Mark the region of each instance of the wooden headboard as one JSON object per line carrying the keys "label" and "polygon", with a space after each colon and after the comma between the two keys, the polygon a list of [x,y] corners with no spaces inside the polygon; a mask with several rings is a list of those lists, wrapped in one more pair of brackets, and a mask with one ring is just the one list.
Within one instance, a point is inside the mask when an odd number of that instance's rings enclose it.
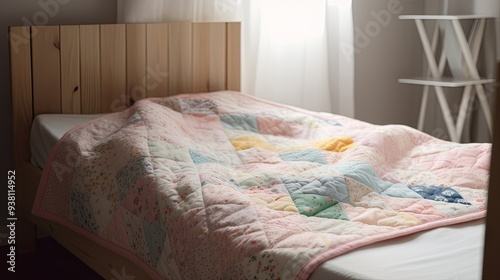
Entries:
{"label": "wooden headboard", "polygon": [[[9,27],[14,148],[14,163],[16,170],[16,208],[19,219],[16,224],[18,245],[16,249],[20,253],[33,251],[35,247],[35,224],[46,224],[30,214],[42,170],[31,164],[30,133],[33,120],[36,115],[46,113],[85,114],[119,111],[146,97],[161,97],[190,92],[203,92],[223,90],[240,90],[240,23],[195,23],[183,22],[177,23],[82,25],[60,26],[23,26]],[[49,232],[53,230],[51,226],[43,228]],[[84,254],[80,253],[80,257],[89,258]]]}
{"label": "wooden headboard", "polygon": [[72,113],[77,114],[104,113],[122,110],[137,100],[146,97],[161,97],[190,92],[204,92],[222,90],[240,90],[240,23],[189,23],[120,24],[56,26],[30,26],[10,27],[10,41],[11,75],[15,145],[14,149],[16,161],[30,161],[29,136],[33,118],[40,113]]}

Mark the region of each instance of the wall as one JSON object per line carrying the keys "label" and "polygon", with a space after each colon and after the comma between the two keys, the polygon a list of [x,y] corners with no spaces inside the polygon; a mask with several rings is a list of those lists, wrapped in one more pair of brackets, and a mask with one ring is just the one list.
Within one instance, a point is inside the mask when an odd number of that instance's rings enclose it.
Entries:
{"label": "wall", "polygon": [[353,4],[354,44],[356,48],[354,73],[355,111],[355,118],[377,124],[403,124],[416,127],[421,93],[421,87],[399,84],[397,80],[402,77],[419,75],[423,56],[414,22],[398,19],[398,15],[409,14],[421,14],[424,10],[424,2],[407,0],[355,0]]}
{"label": "wall", "polygon": [[[30,0],[0,0],[0,7],[0,108],[0,131],[2,131],[0,150],[0,170],[5,176],[8,170],[13,170],[12,143],[12,129],[10,83],[9,47],[8,42],[8,26],[17,25],[29,25],[33,24],[46,25],[71,24],[104,23],[116,23],[116,13],[117,5],[116,0],[40,0],[36,1]],[[5,221],[6,217],[6,200],[2,189],[1,201],[0,220]]]}

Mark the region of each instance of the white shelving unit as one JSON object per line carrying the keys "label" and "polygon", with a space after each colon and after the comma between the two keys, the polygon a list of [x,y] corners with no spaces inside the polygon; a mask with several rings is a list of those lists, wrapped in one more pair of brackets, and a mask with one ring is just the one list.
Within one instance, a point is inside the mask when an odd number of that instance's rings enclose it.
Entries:
{"label": "white shelving unit", "polygon": [[[399,20],[414,20],[420,37],[429,69],[425,77],[404,78],[397,80],[401,83],[420,85],[424,86],[418,124],[418,129],[423,130],[430,86],[433,87],[437,96],[451,141],[460,142],[461,137],[470,101],[473,96],[473,87],[479,99],[490,133],[492,133],[492,119],[491,112],[484,88],[484,84],[493,83],[495,79],[481,78],[476,66],[480,48],[483,40],[486,23],[487,19],[494,19],[494,17],[477,15],[400,15]],[[454,122],[443,88],[447,87],[464,87],[462,98],[456,123]],[[429,40],[424,24],[424,20],[431,20],[435,22],[432,40]],[[467,38],[462,27],[461,20],[472,20],[473,24]],[[443,39],[439,62],[436,61],[437,53],[436,54],[440,33]],[[447,61],[452,71],[452,77],[443,77],[443,73],[446,66]]]}

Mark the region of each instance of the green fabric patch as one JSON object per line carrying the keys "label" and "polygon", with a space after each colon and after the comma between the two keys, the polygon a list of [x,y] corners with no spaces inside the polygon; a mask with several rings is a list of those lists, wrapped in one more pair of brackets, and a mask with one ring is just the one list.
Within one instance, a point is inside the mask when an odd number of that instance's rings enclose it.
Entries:
{"label": "green fabric patch", "polygon": [[343,211],[341,204],[337,200],[330,198],[332,197],[310,194],[292,194],[291,196],[296,206],[301,214],[308,216],[312,216],[324,218],[336,219],[345,220],[349,220],[345,213]]}

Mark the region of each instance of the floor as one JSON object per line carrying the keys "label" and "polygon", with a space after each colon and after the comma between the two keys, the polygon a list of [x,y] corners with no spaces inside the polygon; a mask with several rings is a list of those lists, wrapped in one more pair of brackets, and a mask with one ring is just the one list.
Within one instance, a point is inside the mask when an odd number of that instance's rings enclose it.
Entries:
{"label": "floor", "polygon": [[[75,257],[68,251],[50,237],[37,239],[37,248],[35,252],[23,255],[17,255],[16,259],[15,274],[7,270],[8,264],[4,261],[4,266],[0,275],[0,279],[25,280],[30,279],[51,279],[94,280],[102,280],[103,278],[98,275]],[[8,247],[2,238],[0,249],[1,260],[6,260],[8,252]]]}

